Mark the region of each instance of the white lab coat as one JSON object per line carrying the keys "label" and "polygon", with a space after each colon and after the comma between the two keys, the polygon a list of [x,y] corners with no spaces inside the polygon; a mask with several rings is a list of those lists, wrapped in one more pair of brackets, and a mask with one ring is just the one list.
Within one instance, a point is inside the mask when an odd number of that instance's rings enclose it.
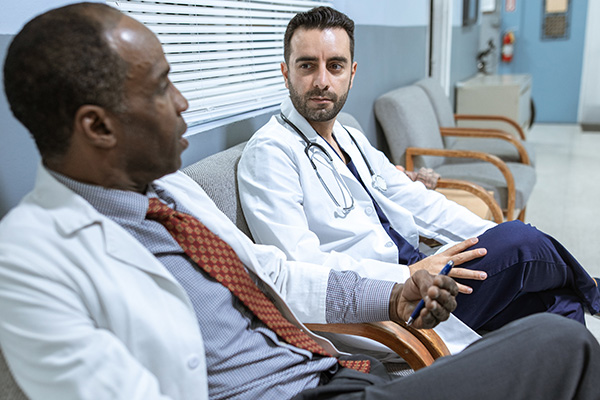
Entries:
{"label": "white lab coat", "polygon": [[[366,277],[404,282],[409,276],[408,266],[398,265],[398,250],[381,225],[370,198],[343,162],[300,114],[294,108],[289,98],[282,103],[281,110],[309,139],[322,145],[332,157],[334,165],[354,197],[354,209],[345,216],[341,214],[319,180],[305,152],[306,143],[293,129],[275,116],[252,137],[246,146],[238,167],[238,180],[241,204],[255,242],[276,245],[292,259],[315,263],[342,270],[353,270]],[[364,135],[356,129],[348,128],[362,149],[373,170],[384,178],[387,184],[387,191],[381,192],[371,187],[371,175],[358,149],[342,126],[336,121],[334,133],[339,144],[351,157],[362,179],[390,221],[393,228],[414,246],[418,246],[419,236],[433,238],[443,244],[447,244],[478,236],[496,224],[479,217],[436,192],[425,188],[423,184],[411,180],[395,168],[382,153],[370,145]],[[478,336],[453,317],[448,323],[442,323],[437,329],[454,353]],[[318,152],[313,158],[323,179],[338,202],[343,205],[343,192],[328,164],[322,162],[322,153]]]}
{"label": "white lab coat", "polygon": [[[32,399],[204,399],[208,398],[204,347],[194,310],[184,290],[158,260],[120,226],[97,212],[89,203],[58,182],[44,168],[40,168],[34,190],[0,222],[0,343],[8,363],[19,384]],[[287,297],[299,315],[307,322],[325,322],[325,293],[329,271],[325,268],[285,261],[285,256],[274,247],[254,245],[222,214],[197,184],[179,171],[158,181],[158,185],[168,190],[210,229],[229,243],[247,266],[266,282],[276,303],[287,317],[299,324],[276,291]],[[329,342],[316,338],[333,355],[339,354]]]}

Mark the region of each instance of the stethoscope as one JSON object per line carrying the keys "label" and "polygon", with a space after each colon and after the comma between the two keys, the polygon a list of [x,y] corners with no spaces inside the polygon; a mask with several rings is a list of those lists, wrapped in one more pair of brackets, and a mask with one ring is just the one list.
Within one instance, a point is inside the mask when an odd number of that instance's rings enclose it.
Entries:
{"label": "stethoscope", "polygon": [[[340,212],[341,216],[345,217],[354,207],[354,199],[348,187],[335,167],[333,163],[333,159],[327,150],[320,144],[309,140],[307,136],[281,112],[280,114],[281,119],[296,131],[300,137],[304,140],[305,144],[304,151],[312,166],[320,182],[325,190]],[[333,174],[342,195],[342,203],[339,203],[321,176],[310,152],[311,147],[318,149],[326,156],[326,160]],[[362,150],[353,135],[342,125],[357,148],[369,171],[371,178],[371,183],[374,188],[382,192],[387,191],[387,184],[384,178],[380,174],[375,174]]]}

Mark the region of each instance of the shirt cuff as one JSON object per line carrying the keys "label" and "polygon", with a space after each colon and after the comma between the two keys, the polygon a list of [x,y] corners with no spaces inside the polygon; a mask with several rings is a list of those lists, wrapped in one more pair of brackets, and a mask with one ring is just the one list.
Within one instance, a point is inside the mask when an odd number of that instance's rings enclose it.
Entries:
{"label": "shirt cuff", "polygon": [[326,298],[326,323],[357,323],[381,321],[389,321],[389,308],[391,292],[396,282],[364,278],[360,277],[356,272],[331,270],[329,275]]}

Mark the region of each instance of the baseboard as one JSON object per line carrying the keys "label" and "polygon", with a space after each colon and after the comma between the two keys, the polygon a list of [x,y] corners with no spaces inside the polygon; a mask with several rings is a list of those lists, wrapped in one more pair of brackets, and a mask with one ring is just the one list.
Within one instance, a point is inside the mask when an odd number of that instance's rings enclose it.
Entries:
{"label": "baseboard", "polygon": [[582,131],[587,132],[596,132],[600,133],[600,124],[581,124],[581,127]]}

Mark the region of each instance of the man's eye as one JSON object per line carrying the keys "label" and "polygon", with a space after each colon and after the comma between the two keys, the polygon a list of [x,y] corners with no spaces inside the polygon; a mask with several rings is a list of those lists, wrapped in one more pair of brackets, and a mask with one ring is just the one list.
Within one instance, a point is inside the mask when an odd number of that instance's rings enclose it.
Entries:
{"label": "man's eye", "polygon": [[331,64],[330,67],[330,69],[338,71],[336,70],[340,70],[344,67],[340,64]]}
{"label": "man's eye", "polygon": [[168,79],[167,81],[162,83],[159,87],[159,91],[160,93],[164,93],[167,92],[167,91],[171,85],[171,83]]}

